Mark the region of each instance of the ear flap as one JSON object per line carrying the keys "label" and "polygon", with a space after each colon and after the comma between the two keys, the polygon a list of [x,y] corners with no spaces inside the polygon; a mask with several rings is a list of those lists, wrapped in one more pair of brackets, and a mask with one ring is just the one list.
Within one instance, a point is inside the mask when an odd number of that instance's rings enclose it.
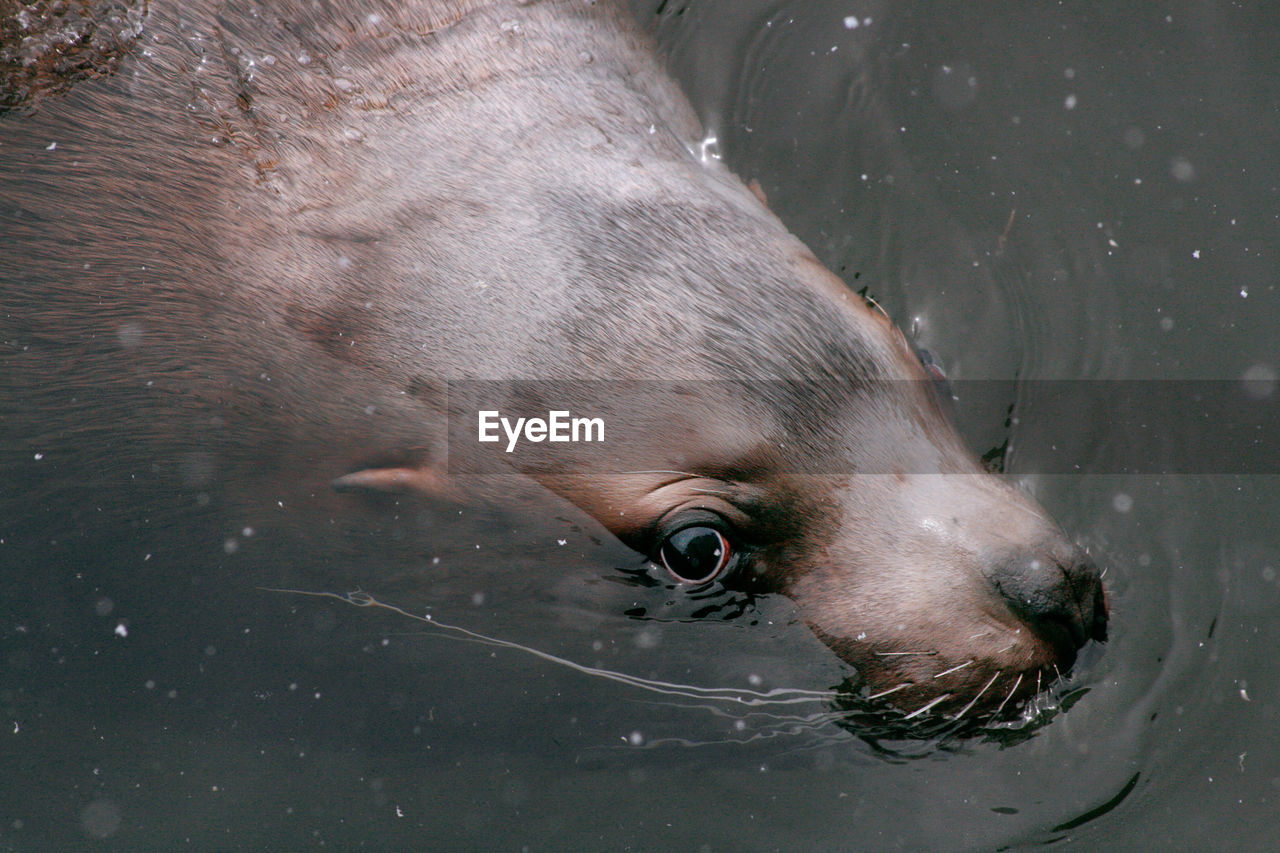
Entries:
{"label": "ear flap", "polygon": [[450,500],[457,500],[460,494],[450,479],[437,469],[429,466],[394,466],[393,467],[367,468],[347,474],[332,481],[331,486],[335,491],[392,494],[415,494],[431,498]]}

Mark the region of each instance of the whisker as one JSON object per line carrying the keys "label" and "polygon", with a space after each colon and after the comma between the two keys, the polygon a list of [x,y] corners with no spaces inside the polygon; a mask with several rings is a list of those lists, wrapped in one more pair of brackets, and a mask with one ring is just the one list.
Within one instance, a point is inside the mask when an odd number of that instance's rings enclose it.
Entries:
{"label": "whisker", "polygon": [[949,692],[934,699],[915,711],[903,717],[904,720],[911,719],[926,712],[951,696]]}
{"label": "whisker", "polygon": [[876,655],[882,657],[909,656],[935,656],[940,653],[935,650],[930,651],[918,651],[896,652],[875,652]]}
{"label": "whisker", "polygon": [[875,700],[891,694],[908,687],[912,686],[912,682],[907,682],[881,692],[868,696],[868,700]]}
{"label": "whisker", "polygon": [[1013,696],[1016,692],[1023,678],[1023,674],[1019,673],[1015,682],[1009,693],[1001,703],[996,710],[995,715],[999,715],[1007,703]]}
{"label": "whisker", "polygon": [[983,694],[992,686],[1002,673],[1002,671],[997,671],[986,684],[971,701],[954,716],[954,721],[959,721],[969,710],[973,708]]}
{"label": "whisker", "polygon": [[940,672],[933,676],[934,679],[940,678],[955,672],[971,665],[975,663],[975,659],[970,659],[969,661]]}

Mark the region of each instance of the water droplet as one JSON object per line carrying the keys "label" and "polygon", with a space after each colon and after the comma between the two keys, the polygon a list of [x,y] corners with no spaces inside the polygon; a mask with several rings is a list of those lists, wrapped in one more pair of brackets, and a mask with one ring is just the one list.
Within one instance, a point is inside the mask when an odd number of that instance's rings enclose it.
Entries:
{"label": "water droplet", "polygon": [[718,140],[715,135],[709,135],[698,143],[698,156],[702,163],[706,163],[712,160],[719,161],[721,157]]}

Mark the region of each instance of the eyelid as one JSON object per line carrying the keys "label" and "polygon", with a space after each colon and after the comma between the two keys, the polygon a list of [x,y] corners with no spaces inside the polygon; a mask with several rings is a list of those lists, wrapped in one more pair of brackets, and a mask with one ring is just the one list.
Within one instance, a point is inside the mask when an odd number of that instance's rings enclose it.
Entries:
{"label": "eyelid", "polygon": [[699,523],[699,519],[708,519],[741,544],[754,538],[761,521],[774,514],[778,501],[766,489],[753,483],[718,479],[710,476],[691,475],[682,480],[662,487],[674,491],[679,488],[682,497],[678,502],[655,519],[649,528],[649,540],[655,545],[681,528]]}
{"label": "eyelid", "polygon": [[719,511],[700,506],[682,506],[674,509],[661,519],[656,528],[656,540],[659,544],[682,529],[693,526],[712,526],[727,534],[736,534],[736,526]]}

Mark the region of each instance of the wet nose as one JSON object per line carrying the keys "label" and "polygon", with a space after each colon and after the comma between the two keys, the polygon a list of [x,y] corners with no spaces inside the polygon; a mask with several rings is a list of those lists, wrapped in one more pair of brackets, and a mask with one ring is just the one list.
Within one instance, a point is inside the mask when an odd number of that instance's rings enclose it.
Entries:
{"label": "wet nose", "polygon": [[1072,653],[1088,640],[1105,641],[1107,636],[1107,608],[1105,594],[1098,569],[1081,551],[1073,550],[1055,555],[1050,551],[1016,555],[998,562],[988,575],[992,583],[1011,611],[1045,639]]}

